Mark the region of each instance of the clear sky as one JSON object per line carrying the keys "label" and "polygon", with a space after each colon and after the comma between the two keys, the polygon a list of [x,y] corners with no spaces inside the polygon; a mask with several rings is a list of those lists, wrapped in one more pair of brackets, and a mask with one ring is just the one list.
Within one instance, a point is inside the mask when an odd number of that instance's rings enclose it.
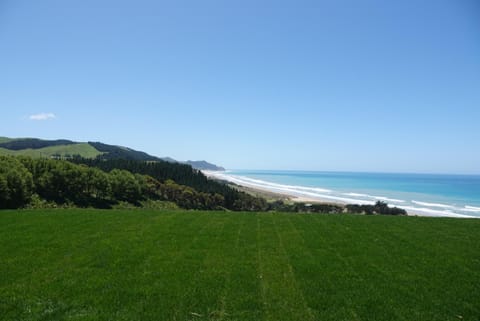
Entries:
{"label": "clear sky", "polygon": [[480,2],[476,0],[326,1],[249,1],[130,1],[0,0],[0,136],[18,137],[63,138],[81,141],[96,141],[127,146],[159,156],[170,156],[179,160],[202,159],[233,169],[286,169],[411,172],[480,173]]}

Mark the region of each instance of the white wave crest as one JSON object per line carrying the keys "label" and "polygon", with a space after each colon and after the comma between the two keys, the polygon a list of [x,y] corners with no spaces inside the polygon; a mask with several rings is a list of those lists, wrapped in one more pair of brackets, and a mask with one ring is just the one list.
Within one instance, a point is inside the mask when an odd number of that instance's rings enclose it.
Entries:
{"label": "white wave crest", "polygon": [[238,180],[242,180],[246,182],[257,184],[259,184],[263,186],[270,186],[276,188],[287,188],[299,190],[303,190],[316,192],[323,193],[329,193],[332,191],[331,190],[320,188],[314,187],[310,187],[291,185],[282,184],[274,183],[256,179],[245,177],[244,176],[228,175],[228,176],[232,177]]}
{"label": "white wave crest", "polygon": [[455,207],[453,206],[444,204],[436,203],[431,203],[423,202],[412,200],[412,203],[423,206],[432,207],[448,208],[451,209]]}
{"label": "white wave crest", "polygon": [[350,196],[355,197],[360,197],[374,199],[387,202],[401,203],[405,203],[405,201],[403,200],[385,197],[383,196],[374,196],[366,194],[358,193],[343,193],[342,195]]}
{"label": "white wave crest", "polygon": [[480,207],[468,206],[469,205],[465,206],[463,210],[469,212],[480,212]]}
{"label": "white wave crest", "polygon": [[356,197],[371,197],[370,195],[358,193],[344,193],[343,195],[351,196]]}
{"label": "white wave crest", "polygon": [[409,215],[415,214],[425,216],[446,217],[468,218],[477,218],[479,217],[467,215],[455,213],[451,211],[447,210],[440,210],[428,208],[418,207],[399,205],[401,206],[396,206],[403,209],[404,209],[408,211]]}
{"label": "white wave crest", "polygon": [[382,196],[374,196],[375,199],[384,201],[389,202],[403,203],[406,201],[402,200],[396,199],[384,197]]}

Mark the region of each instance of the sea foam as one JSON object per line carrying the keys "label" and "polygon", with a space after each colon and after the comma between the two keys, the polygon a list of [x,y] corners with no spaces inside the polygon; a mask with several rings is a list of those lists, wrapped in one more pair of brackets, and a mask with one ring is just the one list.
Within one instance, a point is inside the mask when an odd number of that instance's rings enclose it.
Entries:
{"label": "sea foam", "polygon": [[443,204],[435,203],[431,203],[423,202],[412,200],[412,203],[423,206],[432,207],[449,208],[454,208],[454,206]]}
{"label": "sea foam", "polygon": [[475,218],[475,216],[466,215],[462,214],[455,213],[449,210],[440,210],[428,208],[409,206],[400,205],[398,207],[406,210],[410,215],[415,214],[417,214],[427,216],[436,216],[447,217],[468,218]]}
{"label": "sea foam", "polygon": [[404,200],[389,198],[381,196],[374,196],[375,199],[384,201],[389,202],[403,203],[405,202]]}
{"label": "sea foam", "polygon": [[371,197],[370,195],[358,193],[344,193],[344,195],[358,197]]}
{"label": "sea foam", "polygon": [[465,206],[463,210],[465,211],[472,212],[480,212],[480,207],[468,206],[469,205]]}

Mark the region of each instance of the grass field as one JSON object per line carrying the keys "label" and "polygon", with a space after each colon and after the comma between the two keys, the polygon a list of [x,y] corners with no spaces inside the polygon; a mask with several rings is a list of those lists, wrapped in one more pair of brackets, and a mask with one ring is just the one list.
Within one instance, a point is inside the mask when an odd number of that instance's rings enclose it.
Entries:
{"label": "grass field", "polygon": [[0,211],[0,320],[336,320],[480,320],[480,220],[375,216],[225,213],[209,212],[117,210],[38,210],[34,211]]}
{"label": "grass field", "polygon": [[69,155],[81,155],[86,158],[93,158],[103,153],[95,149],[94,147],[87,143],[80,143],[76,144],[55,146],[46,147],[38,149],[25,149],[16,151],[3,148],[0,148],[0,155],[28,156],[36,158],[39,157],[49,157],[58,154],[62,156]]}

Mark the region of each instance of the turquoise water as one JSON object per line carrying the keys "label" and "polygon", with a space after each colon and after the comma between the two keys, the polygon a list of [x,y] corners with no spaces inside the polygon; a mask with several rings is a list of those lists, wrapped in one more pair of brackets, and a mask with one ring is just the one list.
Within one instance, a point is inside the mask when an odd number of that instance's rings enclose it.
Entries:
{"label": "turquoise water", "polygon": [[266,188],[294,195],[324,199],[348,203],[355,201],[359,203],[370,203],[380,200],[384,201],[393,206],[403,207],[409,211],[432,215],[453,216],[469,216],[480,217],[480,175],[455,175],[368,173],[342,172],[283,171],[261,170],[235,170],[226,172],[225,175],[237,180],[237,183]]}

